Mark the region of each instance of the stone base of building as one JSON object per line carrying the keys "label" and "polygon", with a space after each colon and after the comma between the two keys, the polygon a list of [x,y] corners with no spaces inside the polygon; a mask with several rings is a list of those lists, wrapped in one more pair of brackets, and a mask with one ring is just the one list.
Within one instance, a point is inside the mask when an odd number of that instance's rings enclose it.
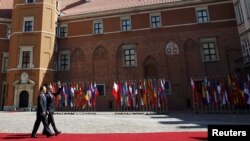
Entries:
{"label": "stone base of building", "polygon": [[13,106],[4,106],[3,111],[36,111],[36,106],[31,107],[17,108]]}

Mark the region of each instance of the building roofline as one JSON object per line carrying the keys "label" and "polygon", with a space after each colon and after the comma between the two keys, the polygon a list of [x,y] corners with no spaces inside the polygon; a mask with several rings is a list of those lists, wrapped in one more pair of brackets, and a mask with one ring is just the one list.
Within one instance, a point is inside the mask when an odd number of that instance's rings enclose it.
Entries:
{"label": "building roofline", "polygon": [[76,20],[81,19],[94,18],[107,16],[125,14],[132,13],[136,13],[146,11],[155,10],[165,8],[165,9],[168,8],[175,9],[178,7],[192,7],[195,5],[203,4],[212,2],[221,3],[234,3],[230,0],[222,0],[218,2],[217,0],[187,0],[183,1],[171,3],[160,4],[143,6],[137,7],[127,8],[121,9],[117,9],[105,11],[101,11],[89,13],[81,13],[73,15],[67,15],[59,16],[58,19],[60,21]]}

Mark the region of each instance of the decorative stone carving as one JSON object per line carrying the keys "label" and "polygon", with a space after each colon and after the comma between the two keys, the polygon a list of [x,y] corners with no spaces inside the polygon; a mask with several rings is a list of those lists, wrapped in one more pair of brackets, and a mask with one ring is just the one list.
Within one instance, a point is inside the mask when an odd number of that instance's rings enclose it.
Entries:
{"label": "decorative stone carving", "polygon": [[166,46],[166,54],[169,55],[179,54],[179,48],[177,44],[172,41],[170,41]]}
{"label": "decorative stone carving", "polygon": [[27,84],[29,81],[29,77],[27,73],[25,72],[24,71],[21,75],[21,84]]}

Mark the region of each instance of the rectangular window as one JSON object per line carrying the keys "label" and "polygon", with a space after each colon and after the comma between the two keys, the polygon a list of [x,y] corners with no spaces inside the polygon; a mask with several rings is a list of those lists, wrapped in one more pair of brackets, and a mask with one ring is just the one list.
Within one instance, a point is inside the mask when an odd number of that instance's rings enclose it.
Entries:
{"label": "rectangular window", "polygon": [[32,21],[34,21],[34,17],[24,17],[24,20],[23,25],[24,23],[23,27],[23,31],[26,32],[32,32],[33,30],[33,26],[34,22]]}
{"label": "rectangular window", "polygon": [[121,31],[130,31],[132,29],[131,26],[131,21],[130,17],[122,17],[121,20]]}
{"label": "rectangular window", "polygon": [[33,50],[34,46],[19,46],[20,49],[19,54],[19,63],[17,67],[18,69],[29,68],[34,68],[33,61]]}
{"label": "rectangular window", "polygon": [[31,32],[32,30],[33,21],[25,21],[25,27],[24,31],[27,32]]}
{"label": "rectangular window", "polygon": [[8,53],[5,53],[4,51],[3,56],[3,61],[2,65],[3,63],[2,70],[3,73],[7,72],[8,68],[8,64],[9,60]]}
{"label": "rectangular window", "polygon": [[[3,82],[2,89],[2,93],[1,91],[2,95],[2,99],[0,99],[0,110],[1,108],[2,107],[4,106],[4,102],[7,96],[7,86],[6,82]],[[0,98],[1,98],[1,97],[0,96]]]}
{"label": "rectangular window", "polygon": [[96,85],[99,93],[99,95],[104,96],[105,96],[105,85],[103,84],[98,84]]}
{"label": "rectangular window", "polygon": [[22,57],[22,68],[29,68],[30,62],[30,56],[31,52],[29,51],[23,51],[22,54],[23,52]]}
{"label": "rectangular window", "polygon": [[250,18],[250,0],[245,0],[246,6],[247,11],[248,19]]}
{"label": "rectangular window", "polygon": [[161,27],[161,18],[160,13],[152,13],[154,14],[150,14],[150,20],[151,26],[152,28],[156,28]]}
{"label": "rectangular window", "polygon": [[246,38],[244,39],[243,39],[241,43],[242,45],[242,52],[245,65],[246,64],[250,63],[250,45],[249,40],[250,39]]}
{"label": "rectangular window", "polygon": [[124,49],[124,63],[126,67],[132,66],[136,66],[136,52],[134,48],[129,48],[131,49]]}
{"label": "rectangular window", "polygon": [[197,22],[200,23],[204,23],[209,22],[209,16],[207,8],[197,8],[196,11]]}
{"label": "rectangular window", "polygon": [[103,24],[102,20],[96,20],[98,21],[94,21],[94,34],[102,34],[103,32]]}
{"label": "rectangular window", "polygon": [[9,25],[7,29],[7,34],[6,35],[7,39],[10,39],[11,33],[11,27]]}
{"label": "rectangular window", "polygon": [[36,1],[34,0],[26,0],[26,3],[34,3]]}
{"label": "rectangular window", "polygon": [[59,57],[59,69],[62,70],[69,70],[69,52],[66,51],[58,53],[60,54]]}
{"label": "rectangular window", "polygon": [[67,25],[61,25],[59,29],[59,37],[64,38],[68,36],[68,30]]}
{"label": "rectangular window", "polygon": [[238,25],[242,25],[244,22],[244,20],[242,10],[240,3],[241,2],[237,2],[234,7],[235,7],[235,10],[237,22]]}
{"label": "rectangular window", "polygon": [[217,53],[216,40],[213,38],[209,39],[202,39],[201,42],[203,53],[203,61],[207,62],[216,61],[218,60],[218,55]]}

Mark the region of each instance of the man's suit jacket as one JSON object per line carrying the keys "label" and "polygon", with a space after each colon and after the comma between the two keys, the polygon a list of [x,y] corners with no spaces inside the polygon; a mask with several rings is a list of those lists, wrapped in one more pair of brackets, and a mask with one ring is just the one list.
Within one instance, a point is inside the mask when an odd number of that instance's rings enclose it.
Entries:
{"label": "man's suit jacket", "polygon": [[37,101],[37,115],[41,115],[44,111],[46,114],[47,108],[47,102],[46,98],[44,94],[40,93],[38,96]]}
{"label": "man's suit jacket", "polygon": [[48,92],[44,95],[46,95],[47,103],[47,108],[48,112],[53,112],[54,110],[54,99],[56,95],[60,94],[60,93],[62,89],[62,88],[63,87],[59,88],[58,92],[54,93]]}

